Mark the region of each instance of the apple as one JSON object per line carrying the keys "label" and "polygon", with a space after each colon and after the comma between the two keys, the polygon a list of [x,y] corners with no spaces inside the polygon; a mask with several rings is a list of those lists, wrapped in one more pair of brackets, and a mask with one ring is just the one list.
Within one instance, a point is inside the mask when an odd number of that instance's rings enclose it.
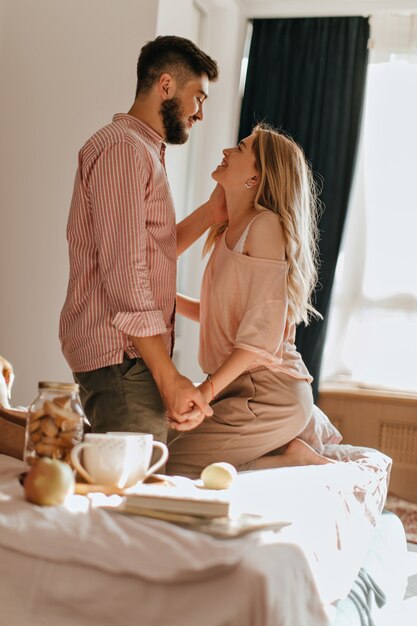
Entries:
{"label": "apple", "polygon": [[63,503],[67,495],[74,493],[75,482],[73,471],[67,463],[45,457],[37,460],[27,473],[23,483],[26,500],[35,504],[46,506],[55,506]]}
{"label": "apple", "polygon": [[234,466],[225,462],[219,462],[208,465],[202,472],[201,477],[206,489],[227,489],[232,483],[237,474],[237,472]]}

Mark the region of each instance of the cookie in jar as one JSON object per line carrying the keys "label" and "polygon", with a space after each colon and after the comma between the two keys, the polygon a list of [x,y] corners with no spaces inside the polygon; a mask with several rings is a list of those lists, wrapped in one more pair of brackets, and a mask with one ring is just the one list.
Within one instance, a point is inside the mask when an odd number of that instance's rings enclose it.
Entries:
{"label": "cookie in jar", "polygon": [[75,383],[45,382],[39,382],[37,396],[29,408],[26,427],[24,460],[30,466],[39,458],[46,457],[70,463],[71,450],[76,444],[82,441],[85,417],[79,397],[79,385]]}

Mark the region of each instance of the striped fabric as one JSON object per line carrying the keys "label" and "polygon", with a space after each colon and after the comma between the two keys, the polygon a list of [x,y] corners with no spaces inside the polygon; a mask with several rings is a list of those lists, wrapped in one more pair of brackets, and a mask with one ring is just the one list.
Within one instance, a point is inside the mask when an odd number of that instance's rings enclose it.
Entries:
{"label": "striped fabric", "polygon": [[112,123],[100,130],[88,140],[80,152],[67,228],[69,250],[70,272],[66,301],[61,312],[59,334],[63,353],[71,369],[76,372],[87,371],[122,362],[124,351],[131,357],[139,356],[128,339],[128,335],[140,337],[161,334],[170,354],[173,348],[174,314],[176,286],[176,239],[175,216],[164,164],[165,145],[159,135],[150,127],[134,117],[124,114],[116,114]]}

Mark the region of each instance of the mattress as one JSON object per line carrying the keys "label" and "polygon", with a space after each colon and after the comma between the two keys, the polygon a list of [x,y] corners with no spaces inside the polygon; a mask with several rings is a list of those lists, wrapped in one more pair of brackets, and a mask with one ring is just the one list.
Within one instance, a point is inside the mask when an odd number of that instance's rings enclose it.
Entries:
{"label": "mattress", "polygon": [[[220,540],[159,521],[108,513],[90,499],[75,495],[61,508],[40,508],[25,502],[16,476],[23,466],[18,460],[0,456],[0,605],[4,623],[13,626],[29,623],[33,626],[98,626],[122,625],[219,626],[329,626],[336,618],[337,603],[348,596],[382,520],[381,515],[388,483],[390,459],[376,451],[340,446],[325,451],[341,461],[327,466],[289,468],[243,473],[238,476],[231,495],[234,503],[243,510],[273,516],[289,524],[279,531],[264,531],[242,539]],[[390,580],[382,582],[391,594]]]}
{"label": "mattress", "polygon": [[403,601],[407,585],[407,546],[404,528],[400,519],[393,513],[384,511],[376,526],[370,545],[359,575],[353,584],[348,597],[335,603],[335,616],[331,626],[392,626],[395,622],[395,618],[390,618],[398,609],[399,604]]}

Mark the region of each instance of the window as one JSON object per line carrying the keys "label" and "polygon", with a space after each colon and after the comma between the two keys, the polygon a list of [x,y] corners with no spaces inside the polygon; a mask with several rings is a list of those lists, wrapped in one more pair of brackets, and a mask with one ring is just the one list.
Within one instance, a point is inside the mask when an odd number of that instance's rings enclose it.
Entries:
{"label": "window", "polygon": [[417,56],[401,51],[397,45],[382,63],[371,62],[368,71],[363,126],[347,222],[337,268],[323,362],[322,381],[350,381],[370,386],[417,390],[417,96]]}

